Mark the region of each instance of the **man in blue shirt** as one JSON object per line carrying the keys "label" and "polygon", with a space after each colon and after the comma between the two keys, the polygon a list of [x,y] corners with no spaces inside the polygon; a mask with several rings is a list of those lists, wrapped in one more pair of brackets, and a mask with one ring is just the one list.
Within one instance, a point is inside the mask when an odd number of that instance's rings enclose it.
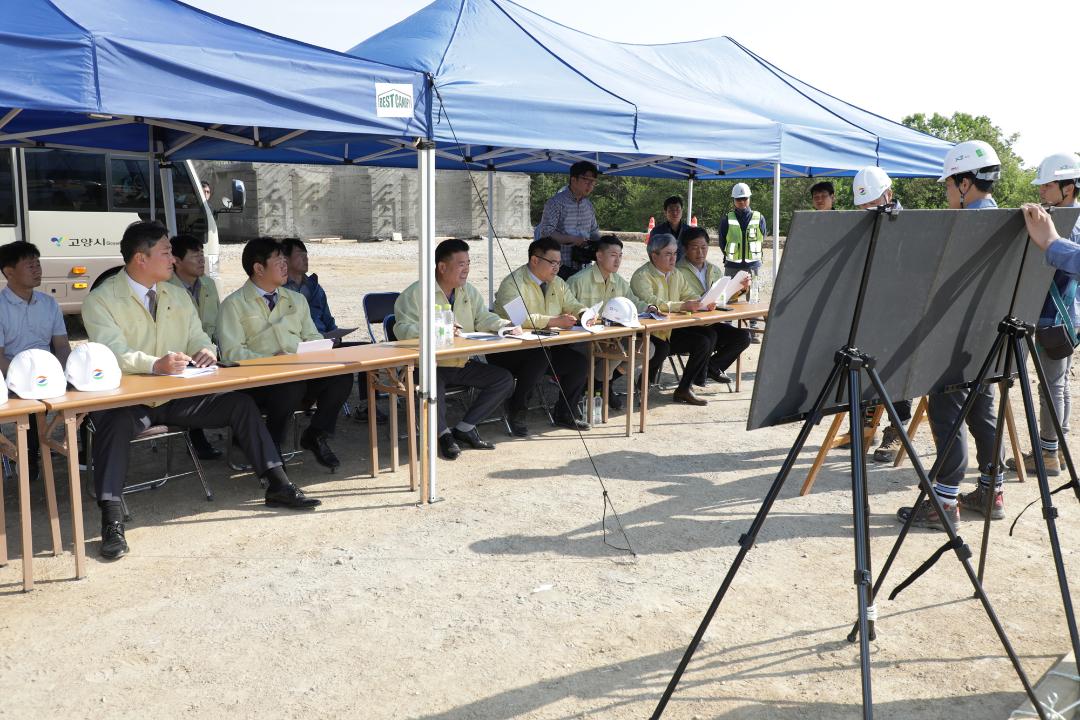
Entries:
{"label": "man in blue shirt", "polygon": [[[0,268],[8,285],[0,293],[0,370],[6,377],[11,360],[20,352],[30,349],[39,349],[53,353],[64,367],[70,350],[65,324],[59,305],[51,296],[33,289],[41,285],[42,272],[39,250],[31,242],[17,241],[0,246]],[[30,476],[36,477],[39,466],[39,446],[36,424],[31,422],[28,437]]]}
{"label": "man in blue shirt", "polygon": [[[969,393],[965,390],[928,395],[928,417],[941,464],[933,489],[943,506],[948,520],[955,526],[959,521],[960,509],[984,515],[988,494],[992,493],[991,518],[1003,519],[1005,515],[1003,499],[1003,465],[1001,453],[994,455],[996,420],[992,388],[984,387],[975,399],[967,420],[968,429],[975,441],[980,475],[976,490],[961,496],[958,489],[968,466],[966,437],[958,439],[945,456],[939,455]],[[957,144],[947,152],[942,176],[937,181],[944,184],[948,204],[951,209],[981,209],[998,207],[992,195],[993,185],[1000,176],[1000,162],[995,150],[984,141],[968,141]],[[901,507],[896,515],[902,523],[914,512],[913,526],[944,530],[945,518],[940,517],[928,500],[916,508]]]}
{"label": "man in blue shirt", "polygon": [[280,244],[288,265],[288,278],[284,287],[299,293],[307,300],[313,322],[317,330],[325,336],[338,328],[335,320],[329,309],[326,293],[319,283],[317,274],[308,274],[308,255],[305,244],[299,238],[284,238]]}
{"label": "man in blue shirt", "polygon": [[[1077,207],[1077,194],[1080,189],[1080,157],[1072,153],[1058,153],[1049,156],[1040,164],[1038,174],[1032,184],[1038,187],[1041,202],[1046,206],[1061,207]],[[1071,354],[1064,358],[1051,358],[1039,343],[1035,345],[1046,377],[1048,391],[1064,432],[1068,434],[1071,400],[1068,380],[1072,362]],[[1053,280],[1053,286],[1044,304],[1038,324],[1040,328],[1064,324],[1064,319],[1059,311],[1053,290],[1057,290],[1058,298],[1065,307],[1074,330],[1077,326],[1078,316],[1075,300],[1077,289],[1077,276],[1058,268]],[[1058,443],[1049,407],[1040,393],[1040,447],[1047,475],[1060,475],[1061,467]],[[1080,221],[1069,237],[1061,242],[1080,243]],[[1025,470],[1035,472],[1034,453],[1024,455]],[[1010,469],[1015,469],[1015,462],[1010,458],[1006,463]]]}

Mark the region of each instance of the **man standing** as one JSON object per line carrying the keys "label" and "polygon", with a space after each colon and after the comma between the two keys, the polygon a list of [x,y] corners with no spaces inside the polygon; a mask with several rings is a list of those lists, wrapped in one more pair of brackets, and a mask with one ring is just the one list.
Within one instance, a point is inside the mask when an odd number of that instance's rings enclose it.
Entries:
{"label": "man standing", "polygon": [[[676,263],[676,270],[683,276],[684,284],[700,297],[718,280],[724,275],[719,267],[707,261],[709,236],[704,227],[688,227],[680,238],[680,244],[683,248],[684,258]],[[695,385],[704,386],[707,377],[724,384],[732,383],[725,371],[751,343],[750,332],[727,323],[717,323],[710,326],[716,336],[716,342],[706,368],[694,379]],[[749,278],[743,288],[749,287]]]}
{"label": "man standing", "polygon": [[[586,356],[566,345],[556,345],[545,348],[512,351],[490,355],[488,361],[509,370],[516,379],[516,387],[507,404],[509,425],[514,436],[527,438],[528,432],[525,421],[528,397],[548,369],[548,357],[551,362],[551,372],[558,380],[561,390],[553,416],[556,425],[576,430],[590,430],[590,425],[580,417],[579,407],[587,377],[588,366]],[[518,299],[522,300],[527,316],[521,327],[532,329],[568,329],[574,326],[585,309],[558,275],[560,264],[560,246],[553,238],[542,238],[531,243],[528,249],[528,263],[514,271],[502,281],[496,294],[495,311],[504,318],[511,319],[506,306]]]}
{"label": "man standing", "polygon": [[[933,487],[944,508],[949,521],[955,526],[961,509],[983,515],[988,495],[992,493],[991,514],[992,519],[1003,519],[1005,515],[1003,496],[1003,466],[1001,453],[994,455],[996,420],[992,387],[984,387],[977,395],[967,419],[968,429],[975,441],[977,459],[980,471],[977,489],[961,496],[958,489],[968,467],[967,438],[959,437],[945,456],[939,456],[940,470]],[[993,184],[1000,176],[1000,161],[994,149],[984,141],[966,141],[958,144],[949,150],[945,159],[943,173],[937,182],[944,183],[948,204],[951,209],[980,209],[997,207],[992,195]],[[948,439],[948,433],[960,415],[969,391],[958,391],[928,395],[928,418],[939,455]],[[928,501],[917,508],[901,507],[896,516],[903,523],[915,511],[914,526],[944,530],[944,521]]]}
{"label": "man standing", "polygon": [[816,211],[824,211],[834,209],[835,189],[832,183],[828,181],[822,181],[813,185],[810,190],[811,197],[813,206]]}
{"label": "man standing", "polygon": [[[454,461],[461,453],[460,443],[476,449],[493,450],[494,446],[481,438],[476,425],[490,417],[513,391],[514,379],[507,369],[470,358],[458,357],[438,361],[437,374],[438,443],[442,458]],[[432,299],[434,305],[448,305],[452,307],[455,323],[461,332],[497,332],[509,326],[510,322],[489,311],[480,293],[467,282],[470,269],[469,245],[458,238],[441,241],[435,250],[435,276],[437,288]],[[419,338],[423,301],[418,280],[399,294],[394,306],[395,318],[394,333],[400,339]],[[445,395],[447,384],[477,388],[478,393],[462,419],[451,429],[447,425]]]}
{"label": "man standing", "polygon": [[[683,222],[683,202],[681,197],[676,194],[667,198],[664,202],[664,211],[665,221],[657,225],[650,231],[649,236],[666,233],[672,235],[678,239],[689,226]],[[681,242],[678,249],[678,261],[683,259],[683,250]]]}
{"label": "man standing", "polygon": [[[40,349],[53,353],[64,367],[70,350],[65,324],[60,308],[54,297],[33,289],[41,285],[42,273],[39,250],[31,242],[17,241],[0,246],[0,270],[8,284],[0,293],[0,370],[6,378],[11,360],[19,353],[28,349]],[[39,469],[39,445],[36,423],[31,421],[28,436],[29,468],[31,478],[36,477]]]}
{"label": "man standing", "polygon": [[[195,305],[204,331],[213,341],[216,337],[220,302],[220,297],[214,279],[205,275],[206,267],[202,241],[193,235],[177,235],[170,240],[174,261],[174,272],[169,282],[186,290]],[[222,456],[222,451],[212,446],[201,428],[191,428],[188,434],[199,459],[212,460]]]}
{"label": "man standing", "polygon": [[[188,294],[168,282],[174,263],[166,228],[157,222],[137,222],[126,228],[120,247],[125,269],[104,281],[83,303],[82,317],[90,340],[110,347],[124,374],[179,374],[190,363],[202,368],[216,363],[214,345],[204,331]],[[308,497],[289,481],[273,443],[251,398],[236,392],[173,400],[155,406],[139,405],[90,413],[96,432],[93,454],[95,487],[102,518],[101,557],[114,560],[128,553],[120,500],[128,473],[130,441],[140,432],[154,425],[176,425],[187,428],[229,426],[259,476],[269,484],[264,497],[267,505],[303,509],[315,508],[321,501]]]}
{"label": "man standing", "polygon": [[[751,209],[750,204],[751,191],[748,185],[740,182],[733,187],[731,195],[735,209],[722,218],[719,230],[719,236],[725,259],[725,274],[731,276],[741,270],[749,272],[754,283],[762,265],[762,242],[767,233],[765,217],[759,212]],[[761,343],[757,333],[751,332],[751,343]],[[751,329],[758,327],[758,321],[752,320],[749,324]]]}
{"label": "man standing", "polygon": [[592,162],[580,161],[571,165],[569,184],[550,198],[545,205],[540,223],[536,229],[535,238],[552,238],[560,246],[561,264],[558,275],[563,281],[588,264],[574,259],[573,248],[583,246],[590,240],[597,240],[600,235],[593,205],[588,198],[595,186],[598,176],[598,169]]}
{"label": "man standing", "polygon": [[[1072,153],[1058,153],[1049,156],[1042,161],[1033,184],[1037,185],[1041,202],[1046,206],[1061,207],[1077,207],[1077,193],[1080,188],[1080,157]],[[1064,324],[1067,318],[1075,331],[1079,319],[1076,307],[1077,276],[1058,268],[1040,316],[1038,328]],[[1038,342],[1036,347],[1044,372],[1053,406],[1064,432],[1069,430],[1071,396],[1068,382],[1072,361],[1072,354],[1060,359],[1050,357]],[[1040,415],[1038,424],[1040,431],[1040,449],[1047,474],[1057,476],[1061,471],[1058,442],[1049,408],[1040,392]],[[1034,453],[1024,455],[1025,470],[1035,472]],[[1080,244],[1080,220],[1066,242]],[[1007,467],[1016,470],[1014,461],[1011,457],[1006,462]],[[1048,253],[1048,262],[1055,267],[1060,267],[1053,263]]]}
{"label": "man standing", "polygon": [[[300,342],[323,338],[313,324],[305,297],[283,287],[287,278],[286,261],[276,240],[264,237],[248,241],[242,253],[242,265],[250,280],[226,298],[221,305],[220,342],[223,359],[229,362],[275,355],[295,353]],[[251,389],[247,391],[267,416],[267,430],[279,449],[293,412],[317,404],[309,426],[301,436],[299,446],[312,452],[318,463],[333,470],[341,464],[326,440],[334,432],[337,419],[352,388],[352,376],[346,374]]]}

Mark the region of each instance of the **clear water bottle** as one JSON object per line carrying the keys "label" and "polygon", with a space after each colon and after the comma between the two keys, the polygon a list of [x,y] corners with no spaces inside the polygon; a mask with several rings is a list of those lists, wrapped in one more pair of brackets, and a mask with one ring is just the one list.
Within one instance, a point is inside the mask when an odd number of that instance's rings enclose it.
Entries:
{"label": "clear water bottle", "polygon": [[449,346],[448,337],[448,328],[444,305],[438,303],[435,307],[434,318],[436,339],[435,344],[436,348],[443,348]]}
{"label": "clear water bottle", "polygon": [[598,425],[602,424],[603,400],[602,396],[600,392],[596,392],[592,399],[591,410],[591,425]]}
{"label": "clear water bottle", "polygon": [[749,289],[748,300],[749,303],[758,303],[760,300],[760,295],[758,282],[753,278]]}
{"label": "clear water bottle", "polygon": [[444,308],[447,330],[447,346],[453,346],[456,332],[456,323],[455,318],[451,304],[445,304]]}

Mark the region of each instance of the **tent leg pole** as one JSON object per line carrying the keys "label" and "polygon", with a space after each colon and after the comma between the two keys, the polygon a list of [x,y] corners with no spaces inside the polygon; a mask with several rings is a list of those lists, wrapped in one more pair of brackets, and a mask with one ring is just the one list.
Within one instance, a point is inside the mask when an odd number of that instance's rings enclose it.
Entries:
{"label": "tent leg pole", "polygon": [[437,397],[435,353],[435,331],[431,299],[434,293],[435,183],[435,144],[430,141],[421,141],[418,145],[418,172],[420,183],[420,235],[419,272],[421,283],[421,297],[428,301],[421,303],[422,311],[419,361],[420,369],[420,384],[419,393],[424,420],[421,424],[427,431],[421,435],[423,476],[429,478],[425,488],[427,492],[420,502],[429,503],[437,501],[436,438],[438,432],[437,417]]}
{"label": "tent leg pole", "polygon": [[686,205],[686,209],[684,219],[684,224],[689,226],[693,215],[693,203],[694,181],[694,176],[692,173],[688,179],[688,187]]}
{"label": "tent leg pole", "polygon": [[488,245],[487,249],[488,257],[488,304],[489,310],[493,309],[495,304],[494,275],[494,246],[496,203],[494,188],[494,170],[489,169],[487,173],[487,220],[488,230],[487,235]]}
{"label": "tent leg pole", "polygon": [[780,188],[781,168],[780,163],[774,163],[773,190],[773,222],[772,226],[773,244],[772,273],[772,283],[775,285],[778,269],[780,252],[779,241],[780,209]]}

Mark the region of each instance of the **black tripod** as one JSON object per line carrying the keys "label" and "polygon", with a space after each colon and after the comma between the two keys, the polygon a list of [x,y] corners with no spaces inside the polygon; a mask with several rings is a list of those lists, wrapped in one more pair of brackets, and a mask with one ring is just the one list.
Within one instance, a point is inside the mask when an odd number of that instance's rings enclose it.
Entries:
{"label": "black tripod", "polygon": [[[1056,526],[1057,511],[1053,504],[1052,495],[1047,478],[1039,443],[1040,438],[1025,357],[1025,351],[1033,359],[1044,402],[1048,404],[1059,446],[1063,450],[1071,481],[1057,490],[1072,488],[1080,501],[1080,485],[1059,419],[1050,397],[1043,367],[1036,350],[1032,335],[1035,328],[1009,316],[999,324],[998,334],[976,378],[971,384],[973,388],[950,429],[946,445],[939,454],[939,459],[946,455],[954,442],[959,442],[966,419],[974,405],[975,394],[984,386],[996,360],[1004,352],[1004,375],[1001,381],[1002,395],[995,436],[994,457],[996,462],[1000,457],[1003,438],[1004,415],[1015,365],[1024,406],[1030,440],[1032,447],[1044,518],[1046,522],[1057,576],[1074,656],[1080,658],[1080,640]],[[879,591],[910,529],[915,513],[911,512],[907,519],[873,589],[872,597]],[[995,493],[986,493],[983,532],[978,577],[981,583],[986,563],[990,532],[991,509]],[[943,553],[940,549],[892,592],[891,600],[930,568]],[[922,486],[915,508],[929,495],[933,496],[933,491]],[[941,460],[931,469],[930,478],[936,478]],[[992,467],[990,475],[994,475],[998,470]]]}
{"label": "black tripod", "polygon": [[[805,420],[798,436],[783,463],[748,531],[739,538],[740,549],[664,692],[652,716],[654,720],[661,717],[691,659],[781,491],[811,431],[821,422],[829,395],[846,380],[847,402],[828,412],[848,412],[852,430],[850,448],[855,556],[854,580],[858,599],[858,637],[860,641],[860,661],[863,719],[870,720],[873,716],[869,641],[872,631],[872,618],[877,616],[872,598],[869,541],[869,517],[865,459],[861,429],[862,372],[866,373],[892,424],[900,429],[901,441],[913,462],[923,494],[939,513],[944,515],[944,510],[931,488],[930,481],[914,450],[871,358],[857,349],[854,343],[858,328],[882,217],[896,217],[892,206],[877,207],[847,345],[835,352],[833,367]],[[947,524],[948,548],[953,550],[968,576],[1028,696],[1042,720],[1049,720],[1035,698],[1033,689],[1007,636],[970,562],[971,552],[951,526]]]}

